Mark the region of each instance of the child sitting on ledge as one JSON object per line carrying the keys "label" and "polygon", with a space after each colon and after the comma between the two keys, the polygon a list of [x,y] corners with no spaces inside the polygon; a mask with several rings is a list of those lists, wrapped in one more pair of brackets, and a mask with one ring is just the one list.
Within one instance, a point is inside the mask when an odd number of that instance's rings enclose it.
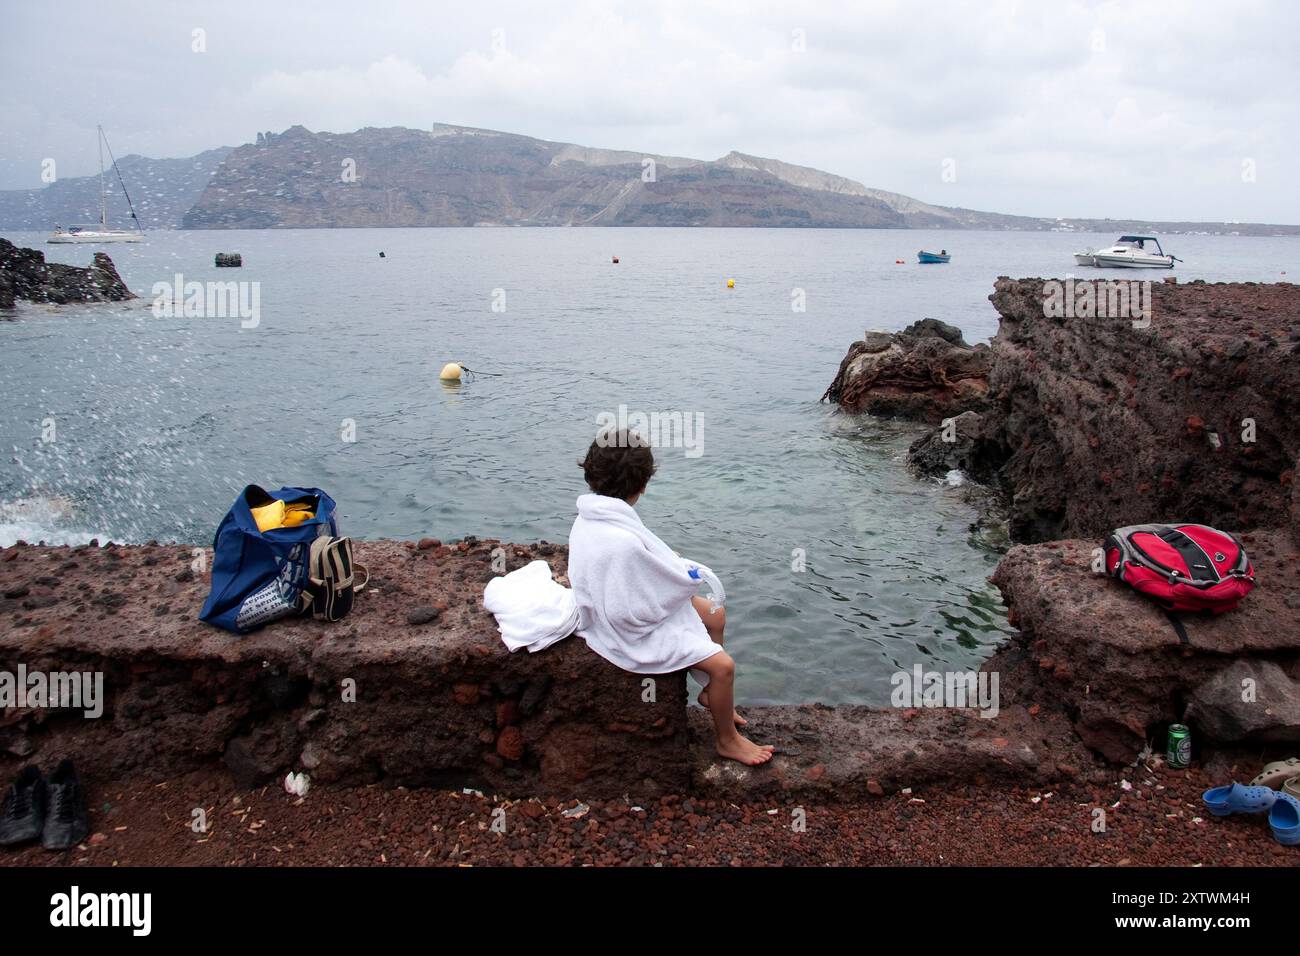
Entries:
{"label": "child sitting on ledge", "polygon": [[607,430],[598,435],[581,464],[591,492],[577,498],[578,515],[570,532],[568,574],[580,617],[578,632],[593,650],[614,664],[633,673],[659,675],[690,667],[704,688],[697,699],[713,713],[719,755],[752,766],[770,761],[774,748],[753,743],[736,730],[746,722],[733,710],[735,663],[722,646],[726,612],[696,594],[699,581],[689,576],[686,563],[644,526],[634,509],[656,467],[648,444],[634,432]]}

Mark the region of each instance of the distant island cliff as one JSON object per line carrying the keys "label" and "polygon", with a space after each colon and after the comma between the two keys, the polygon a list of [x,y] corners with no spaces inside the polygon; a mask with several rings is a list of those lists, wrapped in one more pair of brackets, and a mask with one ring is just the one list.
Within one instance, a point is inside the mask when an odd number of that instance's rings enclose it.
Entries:
{"label": "distant island cliff", "polygon": [[[187,160],[152,160],[128,156],[121,163],[126,186],[149,199],[145,228],[230,229],[455,226],[666,226],[992,229],[999,230],[1300,235],[1300,226],[1198,222],[1157,222],[1027,217],[935,205],[811,168],[734,152],[713,161],[587,147],[468,127],[435,124],[430,130],[370,127],[349,133],[313,132],[299,125],[280,133],[258,133],[255,143],[209,151]],[[91,176],[39,189],[0,191],[0,228],[44,230],[58,222],[93,221],[98,185]]]}
{"label": "distant island cliff", "polygon": [[183,219],[185,228],[534,225],[539,226],[689,226],[930,227],[1041,228],[1039,220],[946,209],[876,190],[828,173],[733,152],[713,162],[661,155],[589,148],[506,133],[441,125],[430,131],[367,128],[350,134],[314,133],[297,126],[232,151],[212,176],[209,185]]}

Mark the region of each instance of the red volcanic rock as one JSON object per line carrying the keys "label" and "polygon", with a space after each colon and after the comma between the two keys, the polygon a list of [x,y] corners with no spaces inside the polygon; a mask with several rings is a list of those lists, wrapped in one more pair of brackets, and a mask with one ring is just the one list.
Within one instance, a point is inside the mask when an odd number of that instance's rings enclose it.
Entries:
{"label": "red volcanic rock", "polygon": [[496,710],[496,724],[500,729],[515,723],[518,719],[518,706],[516,701],[509,699],[498,704]]}
{"label": "red volcanic rock", "polygon": [[[1147,740],[1161,741],[1169,723],[1189,723],[1198,747],[1300,739],[1300,702],[1295,689],[1300,678],[1300,603],[1294,570],[1300,560],[1298,543],[1283,529],[1251,534],[1247,543],[1260,584],[1235,610],[1214,617],[1183,615],[1190,642],[1184,646],[1161,608],[1119,581],[1092,571],[1094,540],[1076,540],[1012,547],[992,577],[1019,620],[1018,646],[1048,652],[1039,665],[1053,664],[1052,696],[1065,708],[1083,742],[1112,761],[1131,762]],[[1250,677],[1257,688],[1257,700],[1242,701],[1243,677]]]}
{"label": "red volcanic rock", "polygon": [[1144,328],[1127,319],[1052,318],[1045,315],[1042,279],[998,279],[990,299],[1001,317],[992,352],[986,432],[1000,432],[1004,450],[1001,474],[1011,505],[1012,540],[1037,541],[1070,536],[1100,536],[1118,525],[1189,519],[1236,531],[1286,522],[1288,497],[1280,478],[1300,454],[1300,343],[1289,338],[1300,322],[1300,286],[1289,284],[1156,283],[1152,288],[1150,321]]}
{"label": "red volcanic rock", "polygon": [[991,356],[987,345],[967,346],[958,328],[927,318],[898,333],[869,332],[864,340],[853,344],[823,399],[833,401],[846,411],[915,419],[937,424],[947,417],[982,408],[987,393]]}
{"label": "red volcanic rock", "polygon": [[[11,709],[0,724],[0,775],[11,777],[27,762],[49,765],[70,755],[90,785],[170,779],[176,775],[224,767],[241,786],[263,785],[291,770],[306,769],[316,784],[455,785],[508,795],[582,794],[585,800],[610,796],[647,800],[673,791],[730,800],[814,796],[837,801],[865,793],[868,780],[890,790],[979,778],[1041,783],[1058,761],[1089,765],[1063,712],[1040,687],[1035,667],[998,657],[1004,706],[995,718],[958,710],[848,707],[748,707],[754,737],[778,749],[769,765],[751,769],[717,757],[711,717],[702,707],[688,707],[684,673],[660,676],[655,702],[642,700],[641,677],[620,671],[573,638],[537,654],[508,654],[481,600],[481,574],[496,542],[476,542],[439,564],[419,557],[400,542],[357,542],[357,556],[385,586],[361,593],[350,616],[336,625],[293,618],[240,637],[202,624],[195,619],[208,585],[201,575],[176,580],[193,558],[188,547],[57,548],[17,547],[0,550],[0,596],[0,617],[0,671],[90,669],[104,674],[105,709],[99,718]],[[416,629],[392,625],[437,594],[449,605],[436,628]],[[114,609],[72,596],[95,594],[110,575],[128,599]],[[546,544],[547,559],[558,576],[567,568],[564,547]],[[28,609],[23,602],[55,593],[68,598]],[[1011,697],[1044,706],[1036,719]],[[1005,748],[991,745],[993,735],[1010,742]],[[165,593],[168,612],[155,614]]]}
{"label": "red volcanic rock", "polygon": [[915,442],[908,456],[923,474],[958,466],[980,480],[995,480],[1009,502],[1011,539],[1027,542],[1082,535],[1099,536],[1120,525],[1186,519],[1235,530],[1287,523],[1290,492],[1284,479],[1300,452],[1300,342],[1292,331],[1300,325],[1300,286],[1289,284],[1154,284],[1149,321],[1049,316],[1042,279],[998,279],[990,299],[1000,315],[999,331],[988,347],[970,348],[933,332],[873,333],[850,348],[826,396],[846,411],[903,416],[935,424],[948,417],[961,423],[953,442],[934,433]]}
{"label": "red volcanic rock", "polygon": [[[356,542],[356,556],[384,586],[360,593],[350,616],[336,624],[291,618],[242,637],[200,623],[196,617],[207,590],[206,575],[177,579],[193,558],[188,547],[0,548],[0,595],[23,591],[23,597],[0,597],[0,671],[92,670],[104,673],[105,710],[101,718],[11,710],[0,723],[0,774],[11,778],[24,761],[51,765],[69,755],[88,781],[156,780],[220,763],[250,787],[302,768],[324,783],[416,785],[456,779],[500,793],[569,790],[578,778],[564,775],[563,767],[577,768],[590,779],[583,794],[652,794],[688,786],[693,772],[693,739],[687,729],[685,674],[661,676],[655,704],[641,701],[640,679],[609,664],[576,639],[564,640],[541,654],[510,654],[502,644],[493,619],[481,605],[482,577],[493,543],[476,541],[436,565],[399,542]],[[433,606],[436,598],[446,609],[435,628],[391,626],[417,608]],[[127,599],[114,608],[92,601],[108,579]],[[548,559],[557,575],[566,571],[566,550],[552,546]],[[550,775],[543,781],[540,754],[551,754]],[[524,738],[540,757],[518,752]],[[500,728],[505,761],[494,750]],[[511,557],[507,568],[521,567],[525,560]],[[577,757],[563,757],[571,740]],[[621,733],[604,730],[617,719]]]}
{"label": "red volcanic rock", "polygon": [[[1292,469],[1284,474],[1283,486],[1290,488],[1291,496],[1290,510],[1291,514],[1291,526],[1294,539],[1300,544],[1300,481],[1295,480],[1296,469]],[[1300,569],[1297,569],[1297,574],[1300,575]],[[1296,467],[1300,467],[1299,461]]]}
{"label": "red volcanic rock", "polygon": [[502,730],[496,741],[496,752],[506,760],[517,761],[523,757],[525,748],[523,735],[518,727],[508,726]]}

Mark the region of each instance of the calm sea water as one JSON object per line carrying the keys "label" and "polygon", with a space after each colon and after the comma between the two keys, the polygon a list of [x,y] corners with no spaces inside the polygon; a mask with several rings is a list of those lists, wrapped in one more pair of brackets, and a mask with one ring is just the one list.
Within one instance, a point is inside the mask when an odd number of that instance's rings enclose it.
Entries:
{"label": "calm sea water", "polygon": [[[817,402],[850,343],[871,328],[895,330],[928,315],[959,325],[973,342],[994,334],[997,318],[987,299],[996,275],[1062,276],[1074,270],[1071,252],[1115,236],[961,232],[632,229],[415,229],[153,233],[146,244],[107,248],[139,300],[127,304],[55,307],[23,305],[0,331],[0,541],[82,542],[91,537],[207,543],[234,496],[246,483],[320,485],[338,499],[343,531],[357,537],[494,536],[516,541],[565,540],[582,482],[577,464],[603,412],[681,413],[702,425],[701,455],[661,447],[660,470],[638,508],[646,524],[682,553],[714,568],[728,589],[729,644],[741,665],[740,693],[745,702],[883,703],[898,668],[975,666],[1008,632],[999,598],[986,582],[998,556],[968,530],[978,514],[959,488],[911,478],[902,461],[917,426],[841,415]],[[1171,236],[1180,279],[1276,281],[1297,268],[1298,240]],[[237,318],[154,318],[152,286],[180,274],[188,281],[258,282],[260,324],[245,330]],[[93,248],[43,245],[44,235],[11,233],[5,238],[44,250],[51,261],[87,264]],[[486,373],[455,388],[438,383],[437,371],[450,359]],[[921,247],[953,252],[949,266],[917,266],[914,253]],[[243,269],[215,270],[216,251],[241,251]],[[800,289],[807,311],[793,310]]]}

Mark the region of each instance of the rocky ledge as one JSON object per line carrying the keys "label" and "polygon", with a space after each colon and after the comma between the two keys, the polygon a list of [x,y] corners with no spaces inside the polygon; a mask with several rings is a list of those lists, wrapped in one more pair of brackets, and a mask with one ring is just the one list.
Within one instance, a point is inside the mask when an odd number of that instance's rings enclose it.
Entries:
{"label": "rocky ledge", "polygon": [[[852,347],[829,394],[847,411],[889,409],[932,424],[936,408],[946,413],[939,427],[917,439],[908,453],[913,467],[928,475],[958,468],[1000,490],[1009,513],[1013,546],[993,575],[1020,633],[1012,645],[1025,653],[1087,747],[1113,761],[1130,762],[1149,741],[1159,746],[1168,723],[1187,722],[1204,751],[1295,744],[1300,741],[1300,488],[1295,480],[1300,444],[1300,285],[1154,283],[1149,321],[1049,314],[1043,279],[1002,279],[990,297],[1001,318],[988,352],[987,390],[972,399],[960,377],[945,387],[947,363],[964,375],[972,361],[958,335],[874,334]],[[1256,567],[1258,586],[1236,610],[1216,618],[1183,616],[1190,643],[1184,645],[1158,606],[1095,570],[1103,534],[1123,524],[1196,520],[1241,534]],[[916,382],[913,400],[897,393],[905,381]]]}
{"label": "rocky ledge", "polygon": [[1070,540],[1012,548],[992,577],[1010,608],[1010,622],[1020,630],[1017,640],[1050,682],[1084,744],[1115,762],[1131,762],[1148,740],[1161,747],[1168,724],[1187,723],[1202,754],[1212,747],[1224,749],[1300,744],[1300,552],[1295,538],[1285,531],[1248,533],[1242,536],[1261,583],[1235,610],[1216,617],[1181,615],[1189,643],[1183,644],[1167,617],[1154,603],[1123,584],[1093,570],[1097,540]]}
{"label": "rocky ledge", "polygon": [[13,308],[18,300],[53,303],[120,301],[135,298],[120,277],[110,257],[103,253],[95,252],[91,267],[79,267],[46,262],[43,251],[19,247],[0,237],[0,308]]}
{"label": "rocky ledge", "polygon": [[564,547],[466,540],[453,546],[432,542],[359,542],[357,560],[369,566],[372,582],[349,617],[335,625],[289,619],[242,638],[197,622],[196,615],[207,589],[206,576],[193,568],[206,552],[161,545],[56,548],[19,545],[0,552],[0,672],[98,671],[104,674],[104,710],[97,719],[71,708],[9,707],[0,721],[0,774],[72,754],[94,781],[158,780],[223,765],[243,787],[257,784],[302,769],[319,782],[467,787],[503,794],[651,798],[664,793],[718,794],[733,799],[796,794],[836,800],[955,780],[1048,783],[1066,774],[1101,772],[1071,733],[1067,714],[1038,689],[1037,670],[1018,648],[989,664],[1001,670],[1001,712],[991,720],[967,710],[776,707],[745,708],[755,737],[778,746],[778,756],[766,768],[750,769],[715,757],[710,719],[698,705],[689,707],[683,672],[646,680],[607,664],[574,636],[538,654],[508,653],[480,599],[495,548],[503,548],[509,570],[542,558],[562,580],[567,563]]}

